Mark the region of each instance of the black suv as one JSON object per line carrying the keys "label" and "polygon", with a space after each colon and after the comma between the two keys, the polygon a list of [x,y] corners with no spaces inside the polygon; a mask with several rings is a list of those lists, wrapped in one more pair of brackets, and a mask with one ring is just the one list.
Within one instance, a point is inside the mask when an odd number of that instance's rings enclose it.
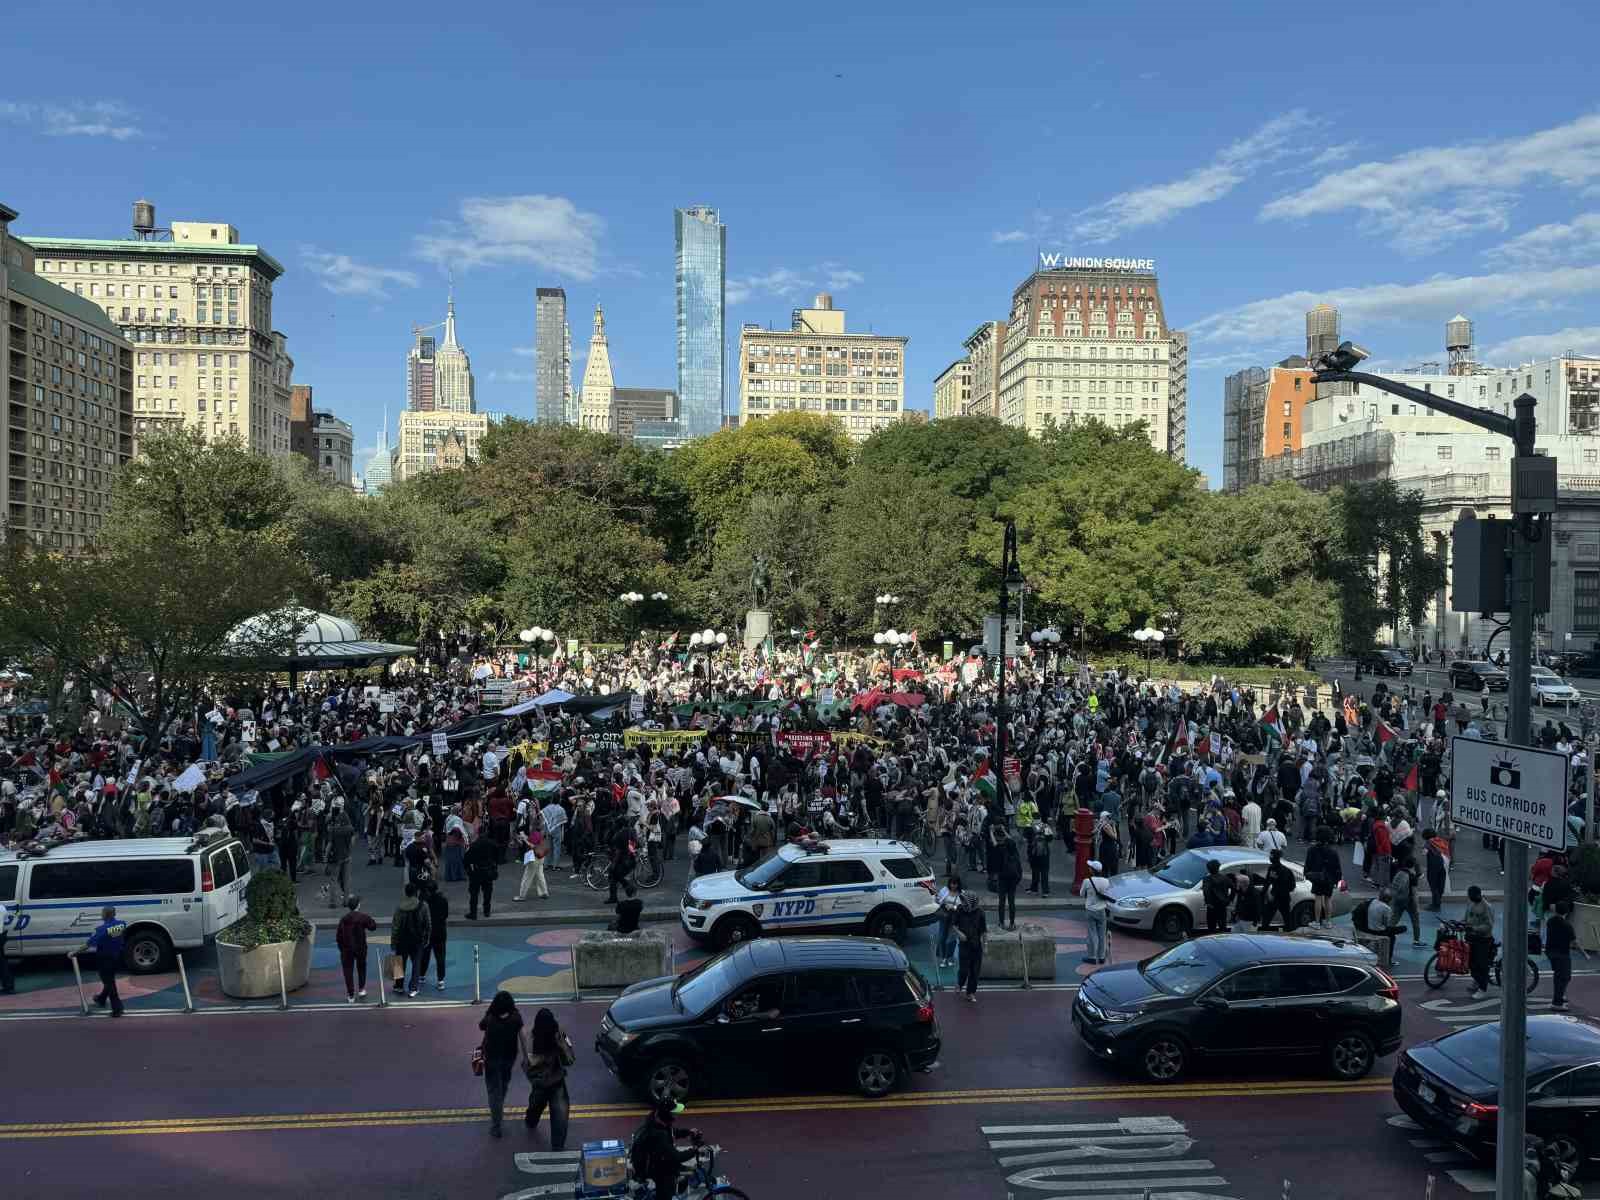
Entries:
{"label": "black suv", "polygon": [[1403,651],[1395,649],[1380,649],[1357,654],[1357,665],[1364,672],[1379,676],[1408,677],[1412,674],[1413,664],[1410,656]]}
{"label": "black suv", "polygon": [[1071,1019],[1078,1036],[1097,1058],[1138,1071],[1153,1083],[1176,1082],[1198,1061],[1246,1056],[1275,1059],[1290,1055],[1321,1055],[1335,1077],[1348,1081],[1366,1076],[1379,1056],[1392,1053],[1400,1047],[1402,1013],[1397,983],[1376,964],[1375,956],[1354,942],[1264,934],[1217,934],[1185,942],[1143,962],[1105,967],[1086,978],[1072,1007]]}
{"label": "black suv", "polygon": [[894,1089],[912,1071],[932,1069],[942,1043],[930,988],[896,944],[878,939],[824,937],[751,941],[715,957],[686,975],[642,982],[627,989],[609,1006],[596,1039],[596,1051],[613,1075],[652,1098],[698,1096],[744,1072],[765,1079],[780,1073],[822,1072],[831,1088],[845,1078],[865,1096],[879,1097]]}
{"label": "black suv", "polygon": [[1491,662],[1457,660],[1450,663],[1449,676],[1451,687],[1475,691],[1507,691],[1509,686],[1509,675]]}

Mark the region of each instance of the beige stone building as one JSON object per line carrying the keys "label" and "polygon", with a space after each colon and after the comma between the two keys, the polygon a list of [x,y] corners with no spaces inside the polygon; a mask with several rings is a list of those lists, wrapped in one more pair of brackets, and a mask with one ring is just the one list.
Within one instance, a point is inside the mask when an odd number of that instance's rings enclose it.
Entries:
{"label": "beige stone building", "polygon": [[479,459],[481,443],[490,426],[490,414],[407,410],[400,414],[398,440],[391,457],[393,483],[397,483],[432,470],[463,466],[466,460]]}
{"label": "beige stone building", "polygon": [[986,321],[964,340],[964,345],[971,368],[971,384],[966,402],[962,410],[963,415],[1000,417],[999,398],[1002,361],[1006,346],[1007,324],[1000,321]]}
{"label": "beige stone building", "polygon": [[168,241],[153,227],[153,210],[146,224],[130,239],[30,237],[40,275],[101,309],[121,330],[134,349],[133,415],[135,436],[166,421],[196,424],[209,439],[237,435],[254,451],[275,456],[290,453],[290,416],[287,373],[292,367],[282,335],[273,331],[272,288],[284,268],[259,246],[242,242],[236,228],[223,222],[173,222]]}
{"label": "beige stone building", "polygon": [[460,413],[476,413],[475,380],[471,370],[470,357],[457,341],[456,320],[452,293],[448,299],[444,343],[437,348],[434,360],[434,406],[436,410]]}
{"label": "beige stone building", "polygon": [[739,362],[740,424],[776,413],[795,411],[811,412],[838,417],[850,438],[863,441],[875,430],[904,419],[905,337],[846,332],[846,310],[834,309],[830,295],[819,293],[812,308],[793,310],[789,331],[771,330],[748,324],[741,329]]}
{"label": "beige stone building", "polygon": [[6,454],[0,458],[0,485],[7,498],[5,538],[27,537],[38,545],[70,553],[87,549],[109,508],[112,482],[133,454],[133,350],[117,325],[96,305],[48,282],[37,273],[34,248],[9,234],[16,212],[0,203],[0,361],[5,364],[7,404]]}
{"label": "beige stone building", "polygon": [[972,364],[970,358],[963,357],[950,364],[934,381],[933,418],[938,419],[959,416],[964,413],[971,394],[972,374]]}
{"label": "beige stone building", "polygon": [[602,308],[597,302],[593,322],[593,330],[581,388],[580,422],[581,428],[604,432],[612,432],[615,400],[615,386]]}
{"label": "beige stone building", "polygon": [[1039,434],[1051,423],[1096,419],[1115,428],[1142,421],[1154,448],[1168,453],[1173,340],[1166,325],[1153,261],[1129,259],[1063,259],[1058,255],[1041,255],[1040,266],[1014,292],[1001,363],[998,415],[1003,422]]}

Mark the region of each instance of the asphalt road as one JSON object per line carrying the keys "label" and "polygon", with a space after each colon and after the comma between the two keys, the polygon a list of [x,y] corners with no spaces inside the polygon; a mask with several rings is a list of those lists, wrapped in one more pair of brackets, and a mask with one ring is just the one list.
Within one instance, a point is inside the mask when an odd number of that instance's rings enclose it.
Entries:
{"label": "asphalt road", "polygon": [[[482,1085],[467,1069],[478,1013],[458,1006],[214,1013],[210,1015],[13,1018],[5,1023],[6,1103],[0,1107],[0,1154],[6,1159],[7,1198],[170,1197],[174,1193],[409,1198],[570,1196],[571,1152],[584,1140],[628,1136],[642,1115],[636,1099],[607,1075],[591,1048],[603,1003],[552,1005],[579,1047],[569,1157],[552,1156],[545,1128],[530,1134],[513,1121],[499,1143],[488,1138]],[[1069,1034],[1070,989],[987,991],[973,1007],[944,994],[936,1000],[947,1046],[939,1069],[884,1100],[778,1091],[767,1084],[748,1094],[697,1102],[687,1119],[725,1147],[720,1167],[756,1199],[896,1193],[926,1199],[1050,1195],[1103,1200],[1186,1191],[1208,1197],[1278,1197],[1287,1178],[1299,1194],[1350,1194],[1380,1183],[1385,1195],[1420,1196],[1432,1172],[1442,1200],[1484,1192],[1493,1182],[1482,1168],[1404,1126],[1388,1093],[1389,1058],[1365,1081],[1341,1085],[1322,1078],[1315,1067],[1270,1063],[1161,1088],[1136,1084],[1092,1061]],[[1403,984],[1408,1042],[1494,1017],[1493,1000],[1474,1005],[1458,980],[1437,994],[1410,980]],[[1600,975],[1574,980],[1574,1008],[1600,1012]]]}

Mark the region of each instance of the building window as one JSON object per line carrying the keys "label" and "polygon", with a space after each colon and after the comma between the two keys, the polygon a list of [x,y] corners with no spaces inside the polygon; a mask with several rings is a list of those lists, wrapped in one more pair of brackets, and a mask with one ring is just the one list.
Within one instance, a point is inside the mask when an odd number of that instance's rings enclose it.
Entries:
{"label": "building window", "polygon": [[1597,460],[1597,451],[1594,449],[1585,449],[1583,453],[1585,463],[1595,463]]}
{"label": "building window", "polygon": [[1442,445],[1438,447],[1437,456],[1439,460],[1451,460],[1453,456],[1452,446],[1448,445]]}
{"label": "building window", "polygon": [[1581,570],[1574,572],[1573,627],[1574,632],[1600,633],[1600,571]]}
{"label": "building window", "polygon": [[1496,446],[1485,447],[1485,458],[1489,461],[1498,461],[1501,456],[1500,448]]}

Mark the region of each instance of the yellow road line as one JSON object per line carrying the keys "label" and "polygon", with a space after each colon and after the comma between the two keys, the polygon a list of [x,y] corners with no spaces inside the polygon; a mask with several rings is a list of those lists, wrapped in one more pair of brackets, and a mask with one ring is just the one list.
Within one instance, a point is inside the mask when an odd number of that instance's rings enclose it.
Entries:
{"label": "yellow road line", "polygon": [[[1391,1085],[1383,1079],[1343,1083],[1328,1081],[1290,1081],[1184,1084],[1161,1087],[1143,1085],[1010,1089],[980,1089],[905,1093],[876,1100],[841,1095],[770,1097],[697,1103],[692,1107],[696,1116],[889,1109],[1026,1102],[1087,1103],[1117,1100],[1138,1101],[1262,1095],[1281,1096],[1387,1093]],[[268,1114],[0,1125],[0,1140],[28,1140],[79,1137],[281,1131],[306,1129],[407,1127],[477,1122],[488,1116],[488,1108],[443,1108],[439,1109],[297,1114]],[[645,1111],[639,1104],[574,1105],[570,1118],[579,1120],[637,1116]]]}

